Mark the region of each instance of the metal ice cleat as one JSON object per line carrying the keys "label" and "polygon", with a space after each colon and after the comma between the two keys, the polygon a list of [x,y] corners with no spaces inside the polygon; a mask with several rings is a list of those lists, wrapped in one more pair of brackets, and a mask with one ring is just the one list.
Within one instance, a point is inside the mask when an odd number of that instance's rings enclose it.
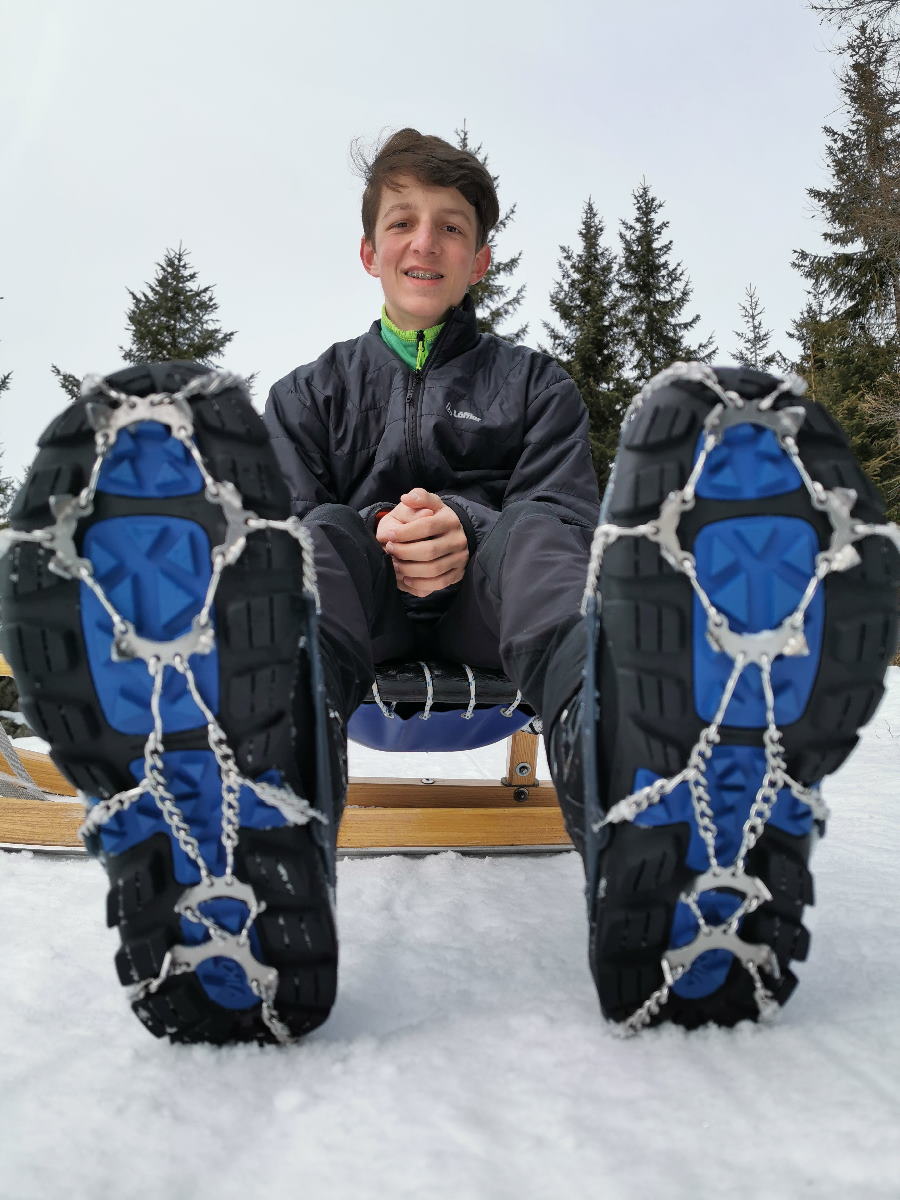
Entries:
{"label": "metal ice cleat", "polygon": [[677,532],[682,514],[695,506],[694,496],[688,496],[682,491],[674,491],[669,493],[661,505],[659,515],[648,525],[642,528],[647,539],[657,544],[663,557],[675,570],[684,571],[689,566],[694,567],[694,556],[684,550],[679,540]]}
{"label": "metal ice cleat", "polygon": [[211,653],[215,648],[215,637],[213,628],[209,620],[198,615],[193,618],[191,630],[169,641],[159,641],[143,637],[136,632],[132,623],[122,618],[123,627],[114,637],[111,654],[112,661],[126,661],[138,659],[148,662],[155,657],[163,667],[175,665],[176,658],[186,662],[191,655]]}
{"label": "metal ice cleat", "polygon": [[200,882],[186,889],[174,905],[174,911],[180,915],[186,915],[188,910],[197,910],[202,903],[217,899],[232,899],[246,904],[251,913],[259,913],[265,910],[265,904],[257,900],[252,887],[233,876],[214,877],[210,875]]}
{"label": "metal ice cleat", "polygon": [[709,617],[706,635],[708,642],[714,651],[727,653],[734,661],[739,655],[744,655],[745,663],[761,664],[765,658],[771,663],[777,656],[792,657],[807,656],[810,651],[803,627],[794,613],[785,618],[779,626],[773,629],[739,633],[732,631],[725,615],[718,611]]}
{"label": "metal ice cleat", "polygon": [[53,551],[53,556],[48,564],[50,570],[64,578],[78,578],[93,577],[93,569],[90,561],[79,556],[75,547],[74,536],[79,521],[93,512],[93,504],[80,496],[61,494],[49,497],[49,508],[55,520],[55,525],[44,528],[42,541]]}
{"label": "metal ice cleat", "polygon": [[749,875],[736,865],[708,870],[694,880],[692,886],[692,894],[696,896],[709,891],[718,890],[736,891],[752,902],[752,909],[772,900],[772,896],[764,882],[757,877]]}
{"label": "metal ice cleat", "polygon": [[246,545],[247,533],[253,528],[259,528],[257,514],[243,507],[243,498],[235,485],[228,481],[217,481],[206,488],[205,497],[212,503],[218,504],[222,511],[226,524],[225,541],[213,549],[213,560],[220,559],[224,567],[232,565],[239,559]]}
{"label": "metal ice cleat", "polygon": [[664,979],[669,986],[680,978],[702,954],[712,950],[724,950],[730,952],[744,967],[750,962],[777,980],[781,975],[776,955],[770,946],[763,944],[753,944],[745,942],[735,933],[728,932],[724,926],[707,926],[689,943],[681,947],[667,950],[661,960]]}
{"label": "metal ice cleat", "polygon": [[826,513],[831,523],[833,530],[829,548],[816,556],[816,567],[826,567],[830,571],[845,571],[859,564],[860,557],[853,544],[864,535],[859,528],[859,523],[852,517],[852,509],[857,499],[857,492],[850,488],[837,487],[829,490],[816,489],[812,500],[814,507]]}
{"label": "metal ice cleat", "polygon": [[131,396],[103,388],[108,399],[88,399],[85,406],[88,422],[97,435],[105,438],[106,446],[112,446],[122,429],[142,421],[154,421],[168,427],[177,438],[182,441],[193,435],[193,416],[189,403],[177,395],[155,394],[144,397]]}
{"label": "metal ice cleat", "polygon": [[752,401],[744,399],[740,407],[720,404],[713,408],[704,421],[704,427],[707,432],[715,434],[718,442],[727,429],[744,424],[751,424],[767,428],[774,432],[780,441],[787,437],[794,438],[806,418],[806,411],[800,405],[774,410],[765,405],[765,400]]}
{"label": "metal ice cleat", "polygon": [[167,950],[159,973],[154,979],[141,981],[132,989],[130,997],[133,1002],[140,1000],[149,993],[155,993],[169,976],[195,971],[203,963],[214,958],[227,958],[235,962],[243,971],[252,991],[267,998],[274,996],[278,980],[278,972],[276,968],[269,967],[255,957],[247,940],[238,935],[223,931],[221,937],[191,946],[176,944]]}

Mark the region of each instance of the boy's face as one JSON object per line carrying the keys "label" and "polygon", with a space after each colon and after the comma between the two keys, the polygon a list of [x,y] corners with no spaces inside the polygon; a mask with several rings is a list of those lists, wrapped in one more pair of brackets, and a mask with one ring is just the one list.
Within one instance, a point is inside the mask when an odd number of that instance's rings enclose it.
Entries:
{"label": "boy's face", "polygon": [[442,322],[449,308],[462,302],[467,286],[481,280],[490,265],[490,247],[476,248],[478,229],[476,210],[457,189],[424,184],[408,174],[395,177],[393,187],[383,187],[372,243],[363,237],[359,254],[367,272],[381,281],[388,317],[397,327],[406,330],[427,328]]}

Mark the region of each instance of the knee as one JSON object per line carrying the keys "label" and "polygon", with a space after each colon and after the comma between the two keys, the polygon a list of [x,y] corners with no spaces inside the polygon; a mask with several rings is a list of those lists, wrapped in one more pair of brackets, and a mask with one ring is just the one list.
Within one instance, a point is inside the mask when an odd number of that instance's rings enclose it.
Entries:
{"label": "knee", "polygon": [[549,520],[557,524],[563,524],[551,506],[541,501],[520,500],[504,508],[491,532],[492,536],[498,532],[502,538],[523,521],[535,519]]}
{"label": "knee", "polygon": [[358,536],[361,532],[368,533],[365,524],[359,512],[347,505],[330,502],[319,505],[308,513],[303,519],[303,524],[312,530],[318,527],[335,527]]}

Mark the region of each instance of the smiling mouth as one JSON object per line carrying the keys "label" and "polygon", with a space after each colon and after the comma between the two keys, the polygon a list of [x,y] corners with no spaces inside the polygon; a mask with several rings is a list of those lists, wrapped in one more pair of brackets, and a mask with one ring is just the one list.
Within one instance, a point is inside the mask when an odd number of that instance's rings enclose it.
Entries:
{"label": "smiling mouth", "polygon": [[443,275],[439,273],[421,270],[412,269],[403,272],[408,278],[430,281],[444,279]]}

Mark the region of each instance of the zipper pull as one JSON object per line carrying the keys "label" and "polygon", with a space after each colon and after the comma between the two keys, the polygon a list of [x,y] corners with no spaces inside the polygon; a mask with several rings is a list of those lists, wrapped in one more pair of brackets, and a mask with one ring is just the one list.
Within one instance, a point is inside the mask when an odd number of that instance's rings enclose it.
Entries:
{"label": "zipper pull", "polygon": [[418,375],[424,366],[426,360],[425,337],[425,330],[418,330],[416,336],[416,347],[417,347],[415,371]]}

